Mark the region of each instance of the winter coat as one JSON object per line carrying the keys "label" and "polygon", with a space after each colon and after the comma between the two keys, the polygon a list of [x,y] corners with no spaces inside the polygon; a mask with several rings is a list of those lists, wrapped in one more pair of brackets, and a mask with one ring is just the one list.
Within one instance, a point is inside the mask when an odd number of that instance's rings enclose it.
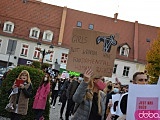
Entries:
{"label": "winter coat", "polygon": [[[56,86],[57,82],[53,82],[52,85],[52,92],[53,92]],[[60,82],[58,82],[58,91],[61,89],[62,83]]]}
{"label": "winter coat", "polygon": [[68,87],[66,95],[67,97],[67,99],[72,99],[73,96],[76,90],[79,85],[78,81],[73,80]]}
{"label": "winter coat", "polygon": [[[73,96],[73,101],[77,103],[78,105],[79,103],[79,106],[76,111],[73,118],[70,120],[88,120],[89,118],[90,113],[92,105],[92,101],[90,100],[88,100],[84,99],[85,94],[86,95],[88,83],[85,83],[84,81],[82,82],[81,82],[76,91],[74,95]],[[100,93],[101,97],[100,101],[101,103],[102,112],[101,117],[102,115],[101,119],[102,118],[101,120],[105,119],[104,118],[105,109],[106,97],[105,93],[102,92]]]}
{"label": "winter coat", "polygon": [[36,109],[40,109],[44,110],[46,105],[47,97],[50,91],[50,83],[48,83],[45,87],[44,84],[37,89],[39,90],[37,90],[33,104],[33,107],[31,108]]}
{"label": "winter coat", "polygon": [[[29,99],[32,95],[32,87],[31,83],[28,83],[24,85],[24,89],[19,88],[18,93],[19,94],[15,94],[11,95],[9,102],[12,103],[13,103],[13,107],[15,108],[17,107],[15,107],[17,103],[18,105],[18,107],[17,114],[26,115],[28,110],[28,107]],[[11,111],[11,112],[15,112],[15,109],[14,109],[12,110]]]}

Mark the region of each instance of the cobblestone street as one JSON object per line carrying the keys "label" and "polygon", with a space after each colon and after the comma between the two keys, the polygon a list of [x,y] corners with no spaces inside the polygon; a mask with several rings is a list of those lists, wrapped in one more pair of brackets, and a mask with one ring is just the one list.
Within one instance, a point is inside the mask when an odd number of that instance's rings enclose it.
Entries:
{"label": "cobblestone street", "polygon": [[[61,120],[59,119],[60,117],[60,111],[61,105],[58,105],[58,100],[55,106],[55,108],[54,110],[51,106],[50,111],[50,120]],[[65,117],[65,112],[66,108],[65,107],[63,114],[63,118],[65,118],[64,115]],[[59,99],[59,98],[58,97],[58,99]]]}
{"label": "cobblestone street", "polygon": [[[55,108],[54,110],[51,106],[50,111],[50,120],[60,120],[60,111],[61,105],[58,105],[59,98],[58,96],[57,101],[55,107]],[[66,104],[66,105],[64,109],[63,115],[63,119],[65,120],[65,115],[67,103]],[[71,120],[71,117],[70,118]]]}

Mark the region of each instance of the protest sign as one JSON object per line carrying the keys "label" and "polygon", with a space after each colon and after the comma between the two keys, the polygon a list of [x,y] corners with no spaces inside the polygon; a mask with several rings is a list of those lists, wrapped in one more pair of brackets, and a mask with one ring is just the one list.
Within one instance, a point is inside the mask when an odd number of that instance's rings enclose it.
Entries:
{"label": "protest sign", "polygon": [[78,72],[83,73],[87,68],[91,68],[94,72],[95,75],[100,75],[104,76],[111,77],[113,69],[114,62],[116,54],[117,46],[116,47],[117,43],[116,38],[113,34],[109,34],[97,31],[87,30],[78,28],[74,28],[73,31],[70,46],[71,46],[69,51],[67,65],[66,69],[69,70]]}
{"label": "protest sign", "polygon": [[159,92],[160,90],[160,86],[158,85],[136,85],[132,84],[134,85],[129,85],[128,101],[127,106],[127,120],[159,120],[160,118],[160,96]]}
{"label": "protest sign", "polygon": [[111,108],[111,113],[112,115],[116,115],[116,112],[118,107],[118,103],[120,99],[121,94],[115,94],[113,95],[112,96],[112,104],[113,104]]}
{"label": "protest sign", "polygon": [[61,78],[64,79],[69,78],[69,73],[67,71],[63,71],[62,75],[61,73]]}

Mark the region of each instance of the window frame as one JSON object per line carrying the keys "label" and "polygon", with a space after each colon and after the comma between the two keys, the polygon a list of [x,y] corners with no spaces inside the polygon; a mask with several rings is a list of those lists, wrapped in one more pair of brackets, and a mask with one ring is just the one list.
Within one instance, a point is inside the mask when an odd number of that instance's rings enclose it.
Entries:
{"label": "window frame", "polygon": [[[20,56],[22,56],[27,57],[29,52],[29,45],[25,43],[22,43],[21,45],[21,49]],[[27,54],[21,54],[23,49],[24,48],[24,51],[23,52]],[[24,46],[22,45],[28,46],[28,48],[22,47]]]}
{"label": "window frame", "polygon": [[[67,53],[63,53],[61,54],[61,64],[64,64],[67,65],[68,55]],[[64,57],[63,59],[62,57]],[[65,60],[66,62],[64,62]],[[67,55],[67,57],[66,56]],[[64,55],[64,56],[63,56]]]}
{"label": "window frame", "polygon": [[116,74],[117,69],[118,65],[119,64],[114,64],[113,68],[113,72],[111,73]]}
{"label": "window frame", "polygon": [[[33,55],[33,59],[40,59],[41,55],[41,53],[38,49],[40,48],[36,47],[34,49]],[[39,54],[37,55],[35,57],[35,54]]]}
{"label": "window frame", "polygon": [[94,29],[94,25],[93,24],[89,24],[88,28],[89,30],[93,30]]}
{"label": "window frame", "polygon": [[77,21],[77,27],[82,27],[82,22],[81,21]]}
{"label": "window frame", "polygon": [[124,66],[122,75],[126,77],[130,76],[129,75],[130,67],[128,66]]}
{"label": "window frame", "polygon": [[[35,39],[39,39],[40,31],[40,29],[36,27],[34,27],[30,29],[30,32],[29,37]],[[38,33],[33,33],[36,32]],[[34,35],[35,34],[37,35]]]}
{"label": "window frame", "polygon": [[[45,41],[51,42],[53,38],[53,32],[49,30],[45,30],[43,34],[42,40]],[[46,36],[48,34],[50,34],[50,36],[47,40]]]}
{"label": "window frame", "polygon": [[[10,21],[6,21],[4,24],[3,28],[3,32],[9,33],[13,33],[14,29],[14,23]],[[10,28],[7,27],[9,24]]]}
{"label": "window frame", "polygon": [[122,56],[124,56],[128,57],[129,55],[129,49],[128,45],[124,45],[120,47],[120,53],[118,53]]}
{"label": "window frame", "polygon": [[49,55],[49,59],[46,58],[47,63],[48,62],[52,62],[53,60],[53,56],[54,50],[53,52],[48,54]]}

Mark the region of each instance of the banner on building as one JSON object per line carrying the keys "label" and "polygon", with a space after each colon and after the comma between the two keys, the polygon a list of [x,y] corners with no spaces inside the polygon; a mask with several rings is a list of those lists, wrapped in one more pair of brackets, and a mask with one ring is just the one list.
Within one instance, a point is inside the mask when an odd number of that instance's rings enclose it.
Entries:
{"label": "banner on building", "polygon": [[132,84],[134,85],[129,85],[128,101],[127,106],[127,120],[159,120],[160,118],[160,95],[159,93],[160,89],[160,85],[136,85]]}
{"label": "banner on building", "polygon": [[116,54],[117,46],[117,40],[116,36],[113,35],[115,34],[109,34],[97,31],[87,30],[78,28],[74,28],[73,31],[70,46],[71,46],[70,49],[68,57],[67,66],[67,70],[70,70],[82,73],[88,68],[91,68],[94,72],[95,75],[100,75],[104,76],[111,77],[113,69],[114,62]]}

